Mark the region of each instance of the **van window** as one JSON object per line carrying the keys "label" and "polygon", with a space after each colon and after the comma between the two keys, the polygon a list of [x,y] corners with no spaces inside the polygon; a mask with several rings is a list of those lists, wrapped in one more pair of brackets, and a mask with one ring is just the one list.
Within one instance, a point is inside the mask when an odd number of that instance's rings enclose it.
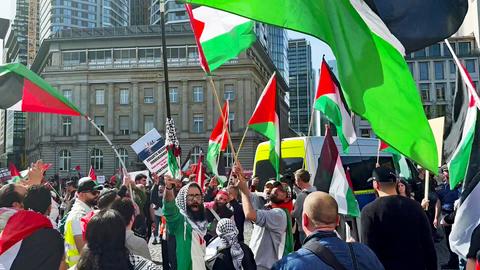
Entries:
{"label": "van window", "polygon": [[[259,188],[258,186],[256,190],[263,191],[263,187],[266,182],[271,178],[275,177],[276,175],[273,167],[269,160],[261,160],[256,163],[255,173],[260,179]],[[288,175],[292,176],[296,170],[301,169],[304,161],[303,158],[283,158],[281,166],[281,175]]]}
{"label": "van window", "polygon": [[[350,170],[350,177],[352,181],[353,189],[355,191],[372,189],[373,187],[371,182],[366,181],[372,176],[372,172],[376,165],[376,157],[368,156],[341,156],[342,163],[345,170],[347,170],[347,166]],[[380,157],[379,161],[380,165],[394,169],[393,161],[391,157]]]}

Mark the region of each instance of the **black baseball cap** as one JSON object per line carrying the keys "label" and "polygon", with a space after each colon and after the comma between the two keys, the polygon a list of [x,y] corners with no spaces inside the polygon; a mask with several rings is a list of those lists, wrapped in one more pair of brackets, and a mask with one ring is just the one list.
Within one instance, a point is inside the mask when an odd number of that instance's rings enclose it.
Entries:
{"label": "black baseball cap", "polygon": [[394,170],[384,167],[379,167],[374,169],[372,173],[372,177],[367,180],[368,182],[375,181],[387,183],[393,183],[397,181],[397,176]]}
{"label": "black baseball cap", "polygon": [[99,191],[103,189],[103,186],[97,184],[92,178],[88,177],[84,177],[80,179],[78,183],[78,187],[77,192],[81,193],[84,192]]}

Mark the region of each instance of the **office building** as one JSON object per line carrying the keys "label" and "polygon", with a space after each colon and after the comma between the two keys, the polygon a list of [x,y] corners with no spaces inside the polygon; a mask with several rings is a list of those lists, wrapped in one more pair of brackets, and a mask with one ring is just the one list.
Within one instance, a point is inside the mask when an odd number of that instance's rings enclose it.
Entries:
{"label": "office building", "polygon": [[150,4],[151,0],[130,0],[130,24],[128,25],[149,25],[150,23],[150,11],[149,13]]}
{"label": "office building", "polygon": [[[290,127],[295,131],[301,134],[308,134],[309,127],[313,108],[313,100],[315,93],[315,89],[314,85],[315,81],[315,74],[312,68],[311,51],[310,43],[304,39],[293,39],[289,41],[288,53],[289,71],[289,89],[290,111]],[[312,127],[311,132],[315,132],[315,127]]]}
{"label": "office building", "polygon": [[189,18],[183,3],[178,2],[175,0],[152,0],[150,11],[150,24],[155,25],[160,25],[160,2],[163,1],[165,2],[165,24],[184,23],[189,23]]}

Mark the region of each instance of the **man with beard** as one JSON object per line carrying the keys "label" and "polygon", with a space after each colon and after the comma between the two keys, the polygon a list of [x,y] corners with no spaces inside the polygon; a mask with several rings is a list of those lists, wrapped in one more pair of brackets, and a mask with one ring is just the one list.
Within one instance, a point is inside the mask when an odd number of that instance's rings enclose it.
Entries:
{"label": "man with beard", "polygon": [[204,238],[207,231],[207,221],[205,217],[205,210],[203,204],[204,197],[200,186],[195,183],[189,183],[180,189],[175,199],[174,190],[177,181],[166,175],[164,178],[166,185],[164,195],[164,201],[163,210],[167,223],[168,232],[176,236],[176,245],[177,269],[182,270],[205,269],[205,262],[204,260],[206,244]]}
{"label": "man with beard", "polygon": [[229,199],[229,193],[223,189],[218,191],[214,201],[212,202],[205,203],[205,207],[207,208],[206,214],[206,218],[209,224],[208,230],[205,239],[207,243],[213,238],[217,236],[216,231],[217,224],[220,219],[225,218],[230,218],[233,216],[233,212],[227,204]]}
{"label": "man with beard", "polygon": [[276,261],[280,260],[283,256],[288,254],[293,251],[293,237],[291,227],[292,224],[290,214],[292,203],[286,203],[288,196],[288,192],[280,182],[276,181],[273,185],[270,195],[270,202],[269,207],[264,210],[255,210],[251,199],[251,195],[240,164],[236,164],[233,169],[232,177],[236,178],[239,189],[241,193],[242,204],[246,219],[254,223],[254,225],[249,246],[252,250],[259,270],[270,269]]}
{"label": "man with beard", "polygon": [[66,220],[65,227],[65,233],[64,235],[65,241],[66,261],[69,267],[74,266],[78,261],[80,257],[80,253],[85,244],[82,233],[81,218],[93,210],[93,208],[96,204],[99,196],[99,192],[103,187],[98,185],[89,177],[84,177],[79,180],[77,192],[77,197]]}

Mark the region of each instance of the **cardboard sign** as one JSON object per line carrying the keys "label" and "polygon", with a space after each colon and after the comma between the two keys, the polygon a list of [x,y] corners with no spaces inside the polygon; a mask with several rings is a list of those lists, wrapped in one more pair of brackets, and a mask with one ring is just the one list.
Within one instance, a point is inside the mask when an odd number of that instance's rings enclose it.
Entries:
{"label": "cardboard sign", "polygon": [[168,169],[168,155],[164,140],[161,136],[156,129],[153,129],[143,136],[131,145],[132,149],[136,152],[138,156],[143,162],[146,166],[150,172],[155,173],[162,175],[166,173]]}

